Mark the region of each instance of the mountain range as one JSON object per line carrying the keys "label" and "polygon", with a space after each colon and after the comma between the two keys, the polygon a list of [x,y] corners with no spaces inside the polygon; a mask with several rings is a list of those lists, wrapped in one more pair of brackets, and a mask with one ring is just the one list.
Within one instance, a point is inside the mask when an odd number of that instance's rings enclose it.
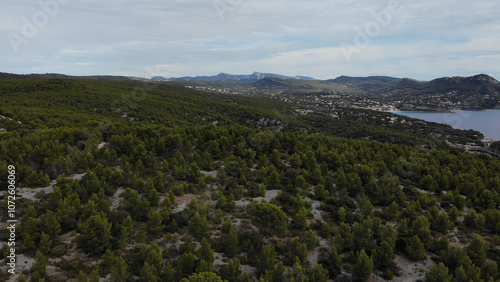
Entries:
{"label": "mountain range", "polygon": [[157,82],[183,86],[205,91],[247,95],[308,94],[334,94],[338,93],[377,100],[381,103],[390,103],[399,109],[410,110],[428,110],[479,109],[500,109],[500,83],[492,77],[486,74],[480,74],[468,77],[443,77],[428,81],[421,81],[410,78],[399,78],[387,76],[374,76],[362,77],[340,76],[334,79],[320,80],[305,76],[291,76],[269,73],[254,72],[248,75],[237,75],[222,73],[212,76],[204,76],[168,78],[157,76],[150,79],[137,77],[101,75],[89,76],[72,76],[60,74],[34,74],[20,75],[5,73],[0,73],[0,78],[15,79],[73,79],[130,81],[136,80]]}
{"label": "mountain range", "polygon": [[153,80],[158,80],[162,81],[169,80],[175,80],[188,81],[192,80],[213,81],[235,81],[252,80],[256,81],[267,77],[271,77],[285,79],[295,79],[310,80],[314,80],[314,78],[305,76],[296,76],[292,77],[278,74],[268,73],[253,72],[252,74],[248,75],[236,75],[225,73],[220,73],[216,75],[212,76],[202,76],[188,77],[190,76],[182,77],[177,77],[165,78],[161,76],[155,76],[150,79]]}
{"label": "mountain range", "polygon": [[486,74],[480,74],[468,77],[443,77],[428,81],[422,81],[410,78],[399,78],[387,76],[376,76],[360,77],[340,76],[334,79],[322,80],[293,78],[277,75],[257,73],[250,75],[235,75],[221,74],[209,77],[181,78],[174,79],[164,82],[194,88],[199,90],[232,94],[255,95],[322,95],[339,94],[373,100],[380,104],[390,105],[396,108],[404,110],[439,111],[448,111],[456,109],[468,109],[472,110],[495,109],[500,109],[500,83],[492,77]]}

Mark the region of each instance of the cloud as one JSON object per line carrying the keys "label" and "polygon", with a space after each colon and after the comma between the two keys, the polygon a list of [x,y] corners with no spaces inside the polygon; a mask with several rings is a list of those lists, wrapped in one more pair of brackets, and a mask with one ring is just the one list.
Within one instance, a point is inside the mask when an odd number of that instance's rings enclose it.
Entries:
{"label": "cloud", "polygon": [[[19,46],[19,52],[15,53],[7,37],[0,38],[0,59],[4,71],[17,73],[44,72],[61,72],[74,75],[103,74],[123,74],[143,76],[146,66],[162,66],[161,72],[173,76],[214,74],[218,72],[245,73],[256,71],[306,75],[322,78],[330,78],[341,74],[358,75],[385,75],[404,76],[427,79],[437,76],[468,74],[479,70],[500,78],[499,37],[500,30],[500,2],[488,0],[469,1],[453,0],[434,1],[426,0],[419,1],[399,0],[400,13],[391,13],[389,24],[381,24],[374,15],[384,13],[394,0],[320,0],[316,1],[282,0],[271,1],[257,0],[182,0],[156,1],[111,0],[105,1],[90,0],[86,1],[70,1],[60,9],[36,35]],[[0,30],[4,34],[22,34],[23,18],[32,21],[34,15],[43,10],[37,2],[18,2],[6,1],[0,13],[2,24]],[[342,51],[343,44],[355,45],[357,33],[378,22],[380,28],[375,36],[370,36],[369,43],[347,61]]]}

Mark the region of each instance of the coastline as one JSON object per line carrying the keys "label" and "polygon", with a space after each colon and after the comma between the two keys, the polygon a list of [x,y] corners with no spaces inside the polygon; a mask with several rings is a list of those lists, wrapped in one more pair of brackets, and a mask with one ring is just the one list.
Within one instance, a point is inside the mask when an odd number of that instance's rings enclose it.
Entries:
{"label": "coastline", "polygon": [[422,113],[455,113],[458,111],[462,111],[481,112],[496,111],[500,111],[500,109],[496,108],[486,109],[478,109],[474,108],[468,109],[459,108],[451,109],[439,109],[431,110],[433,109],[425,110],[409,110],[401,109],[395,108],[397,109],[392,109],[385,112],[397,113],[396,112]]}

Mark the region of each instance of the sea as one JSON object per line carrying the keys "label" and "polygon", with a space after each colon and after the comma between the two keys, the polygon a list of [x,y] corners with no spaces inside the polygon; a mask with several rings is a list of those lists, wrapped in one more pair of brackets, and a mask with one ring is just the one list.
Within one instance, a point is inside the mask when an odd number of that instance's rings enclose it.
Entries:
{"label": "sea", "polygon": [[421,112],[404,112],[398,111],[393,113],[432,122],[434,122],[451,125],[454,129],[472,129],[481,132],[485,137],[489,137],[497,139],[500,139],[500,110],[472,111],[459,110],[449,113]]}

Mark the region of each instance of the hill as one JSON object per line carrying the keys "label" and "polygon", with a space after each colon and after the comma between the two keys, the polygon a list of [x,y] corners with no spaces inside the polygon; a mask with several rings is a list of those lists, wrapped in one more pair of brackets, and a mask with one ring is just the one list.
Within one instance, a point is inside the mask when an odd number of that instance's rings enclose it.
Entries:
{"label": "hill", "polygon": [[350,104],[355,103],[364,108],[372,108],[373,104],[378,104],[380,108],[395,108],[408,111],[437,111],[444,112],[456,109],[471,110],[500,109],[500,83],[490,76],[483,74],[467,77],[444,77],[425,82],[409,78],[402,79],[384,76],[357,77],[341,76],[334,79],[322,80],[290,78],[279,76],[264,76],[264,74],[254,75],[248,76],[235,76],[223,74],[211,77],[185,78],[177,80],[165,81],[169,84],[188,86],[202,91],[259,96],[315,94],[320,95],[340,94],[338,104]]}
{"label": "hill", "polygon": [[[428,131],[411,132],[378,124],[385,116],[378,116],[369,124],[373,112],[346,108],[337,117],[296,104],[277,100],[197,91],[184,87],[152,82],[57,78],[53,79],[0,79],[0,153],[0,208],[9,212],[0,213],[1,276],[23,281],[96,281],[100,279],[130,281],[300,281],[391,279],[412,281],[444,277],[450,280],[497,281],[500,277],[497,268],[500,250],[500,160],[483,154],[469,154],[446,145],[443,139],[427,135]],[[7,257],[15,247],[17,277],[10,277]],[[14,248],[5,243],[11,236],[6,221],[17,219]],[[458,136],[464,132],[450,131]]]}
{"label": "hill", "polygon": [[355,77],[341,76],[334,79],[328,80],[326,81],[330,81],[348,86],[352,88],[361,89],[359,90],[369,91],[381,89],[394,85],[401,81],[401,79],[392,77],[384,76]]}
{"label": "hill", "polygon": [[500,108],[500,83],[490,76],[484,74],[481,74],[469,77],[446,77],[440,78],[427,82],[421,82],[408,79],[404,79],[394,86],[372,91],[369,95],[372,97],[382,97],[389,101],[398,101],[397,107],[403,110],[438,110],[461,109],[470,109],[475,110]]}

